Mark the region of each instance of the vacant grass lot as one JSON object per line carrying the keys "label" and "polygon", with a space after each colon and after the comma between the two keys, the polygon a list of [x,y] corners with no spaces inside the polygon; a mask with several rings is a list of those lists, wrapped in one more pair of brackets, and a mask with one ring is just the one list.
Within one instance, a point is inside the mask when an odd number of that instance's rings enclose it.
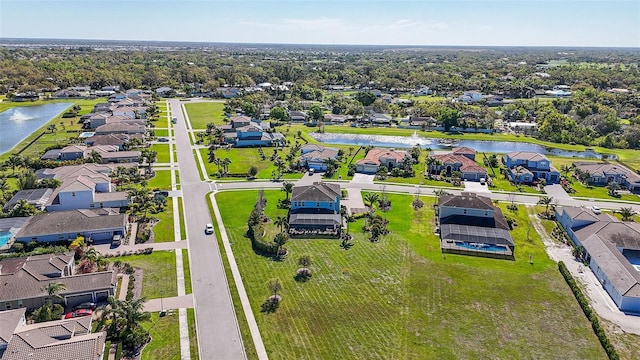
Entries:
{"label": "vacant grass lot", "polygon": [[149,148],[152,150],[157,152],[157,158],[156,163],[169,163],[170,161],[169,145],[167,144],[154,144]]}
{"label": "vacant grass lot", "polygon": [[[256,166],[258,170],[257,178],[268,179],[272,178],[272,172],[277,169],[269,159],[273,152],[273,148],[263,148],[266,159],[262,161],[259,155],[258,148],[236,148],[228,150],[219,149],[215,151],[216,157],[220,159],[229,158],[231,161],[228,168],[230,174],[247,174],[251,166]],[[202,158],[205,163],[205,167],[210,177],[213,177],[218,171],[218,167],[213,163],[208,163],[208,149],[200,149]],[[289,174],[284,174],[283,178],[297,179],[302,177],[303,173],[293,173]],[[233,178],[237,180],[238,178]]]}
{"label": "vacant grass lot", "polygon": [[113,260],[119,259],[123,262],[129,263],[134,267],[143,269],[142,297],[149,299],[159,298],[162,292],[162,297],[168,297],[177,296],[177,285],[175,255],[175,251],[155,251],[151,254],[147,255],[134,255],[111,258]]}
{"label": "vacant grass lot", "polygon": [[193,103],[185,104],[185,108],[188,114],[193,129],[206,129],[206,124],[210,122],[214,123],[216,125],[221,125],[225,124],[224,117],[224,102],[202,102],[200,103]]}
{"label": "vacant grass lot", "polygon": [[151,189],[157,189],[155,188],[166,190],[171,190],[171,177],[170,170],[155,170],[155,176],[148,181],[148,187]]}
{"label": "vacant grass lot", "polygon": [[168,136],[168,129],[154,129],[155,136],[160,137],[164,137]]}
{"label": "vacant grass lot", "polygon": [[174,231],[173,208],[172,202],[174,201],[172,198],[168,197],[167,202],[165,209],[162,212],[152,215],[160,221],[153,226],[154,242],[171,242],[175,241]]}
{"label": "vacant grass lot", "polygon": [[[640,201],[640,196],[633,194],[620,194],[616,197],[610,196],[606,187],[602,186],[586,186],[577,180],[572,178],[571,186],[577,192],[570,194],[573,197],[596,198],[610,200],[618,200],[633,201],[637,202]],[[622,203],[621,206],[625,206]]]}
{"label": "vacant grass lot", "polygon": [[[526,210],[522,207],[517,213],[509,212],[520,224],[513,233],[516,243],[516,261],[495,260],[453,255],[442,256],[432,225],[433,211],[428,205],[421,211],[414,211],[410,205],[413,197],[389,194],[393,209],[386,215],[390,222],[390,234],[377,243],[371,243],[359,232],[362,222],[351,223],[351,230],[355,234],[354,245],[350,250],[342,250],[336,240],[292,240],[286,244],[289,254],[286,260],[279,262],[255,254],[244,235],[248,215],[255,201],[257,192],[219,192],[217,198],[248,294],[269,355],[282,359],[398,359],[402,358],[473,359],[553,358],[560,353],[564,359],[601,359],[605,356],[591,328],[553,262],[548,259],[538,235],[533,233],[531,242],[526,240]],[[260,304],[270,295],[264,282],[277,276],[283,283],[283,300],[276,314],[260,313]],[[304,253],[311,254],[313,277],[308,283],[296,283],[293,278],[297,268],[296,259]],[[286,211],[276,209],[277,199],[283,196],[280,191],[267,191],[267,215],[272,219]],[[533,265],[527,261],[532,254]]]}
{"label": "vacant grass lot", "polygon": [[143,327],[151,333],[152,341],[142,350],[142,360],[154,360],[159,359],[176,360],[180,360],[180,335],[178,313],[176,310],[173,314],[159,317],[158,313],[152,313],[150,320],[142,323]]}

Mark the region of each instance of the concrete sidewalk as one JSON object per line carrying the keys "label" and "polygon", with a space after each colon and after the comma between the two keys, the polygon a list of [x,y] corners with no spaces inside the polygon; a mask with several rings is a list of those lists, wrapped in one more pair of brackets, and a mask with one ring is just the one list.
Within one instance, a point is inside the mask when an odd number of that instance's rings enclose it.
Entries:
{"label": "concrete sidewalk", "polygon": [[144,303],[144,312],[153,312],[162,310],[163,305],[164,306],[164,310],[186,308],[193,308],[193,298],[191,294],[181,296],[151,299]]}
{"label": "concrete sidewalk", "polygon": [[112,249],[110,244],[106,244],[94,245],[94,247],[99,253],[103,255],[110,254],[112,255],[121,254],[125,252],[132,251],[142,250],[148,248],[152,248],[156,251],[168,250],[183,249],[187,248],[187,240],[183,241],[168,242],[156,243],[148,243],[138,244],[131,246],[127,245],[123,245]]}

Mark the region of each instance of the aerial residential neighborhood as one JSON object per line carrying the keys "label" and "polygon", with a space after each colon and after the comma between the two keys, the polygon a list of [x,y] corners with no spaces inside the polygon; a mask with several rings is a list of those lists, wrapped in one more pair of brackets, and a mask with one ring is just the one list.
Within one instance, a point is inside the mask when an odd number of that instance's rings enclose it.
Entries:
{"label": "aerial residential neighborhood", "polygon": [[[193,4],[128,2],[126,8],[97,0],[73,8],[60,1],[55,24],[40,7],[7,1],[0,16],[0,217],[0,360],[45,359],[93,360],[152,359],[639,359],[640,351],[640,78],[633,4],[616,0],[613,4],[558,2],[551,8],[529,1],[499,5],[483,1],[455,8],[447,3],[331,2],[305,4],[201,1]],[[571,31],[557,32],[557,15],[572,20]]]}

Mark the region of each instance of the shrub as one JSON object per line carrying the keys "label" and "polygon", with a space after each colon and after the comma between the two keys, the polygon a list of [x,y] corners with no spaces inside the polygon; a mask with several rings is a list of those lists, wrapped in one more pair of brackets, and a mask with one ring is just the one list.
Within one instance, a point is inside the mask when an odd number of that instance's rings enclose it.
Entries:
{"label": "shrub", "polygon": [[618,360],[619,356],[607,337],[599,322],[597,315],[590,305],[587,299],[564,263],[565,262],[559,261],[558,266],[560,272],[569,286],[587,318],[591,323],[593,329],[610,360]]}

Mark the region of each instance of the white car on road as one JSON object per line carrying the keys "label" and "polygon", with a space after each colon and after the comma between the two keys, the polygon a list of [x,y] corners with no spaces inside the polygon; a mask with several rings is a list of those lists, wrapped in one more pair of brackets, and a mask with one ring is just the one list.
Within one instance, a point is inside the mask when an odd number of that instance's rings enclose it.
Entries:
{"label": "white car on road", "polygon": [[590,208],[593,213],[598,215],[601,214],[601,209],[597,206],[591,206]]}

